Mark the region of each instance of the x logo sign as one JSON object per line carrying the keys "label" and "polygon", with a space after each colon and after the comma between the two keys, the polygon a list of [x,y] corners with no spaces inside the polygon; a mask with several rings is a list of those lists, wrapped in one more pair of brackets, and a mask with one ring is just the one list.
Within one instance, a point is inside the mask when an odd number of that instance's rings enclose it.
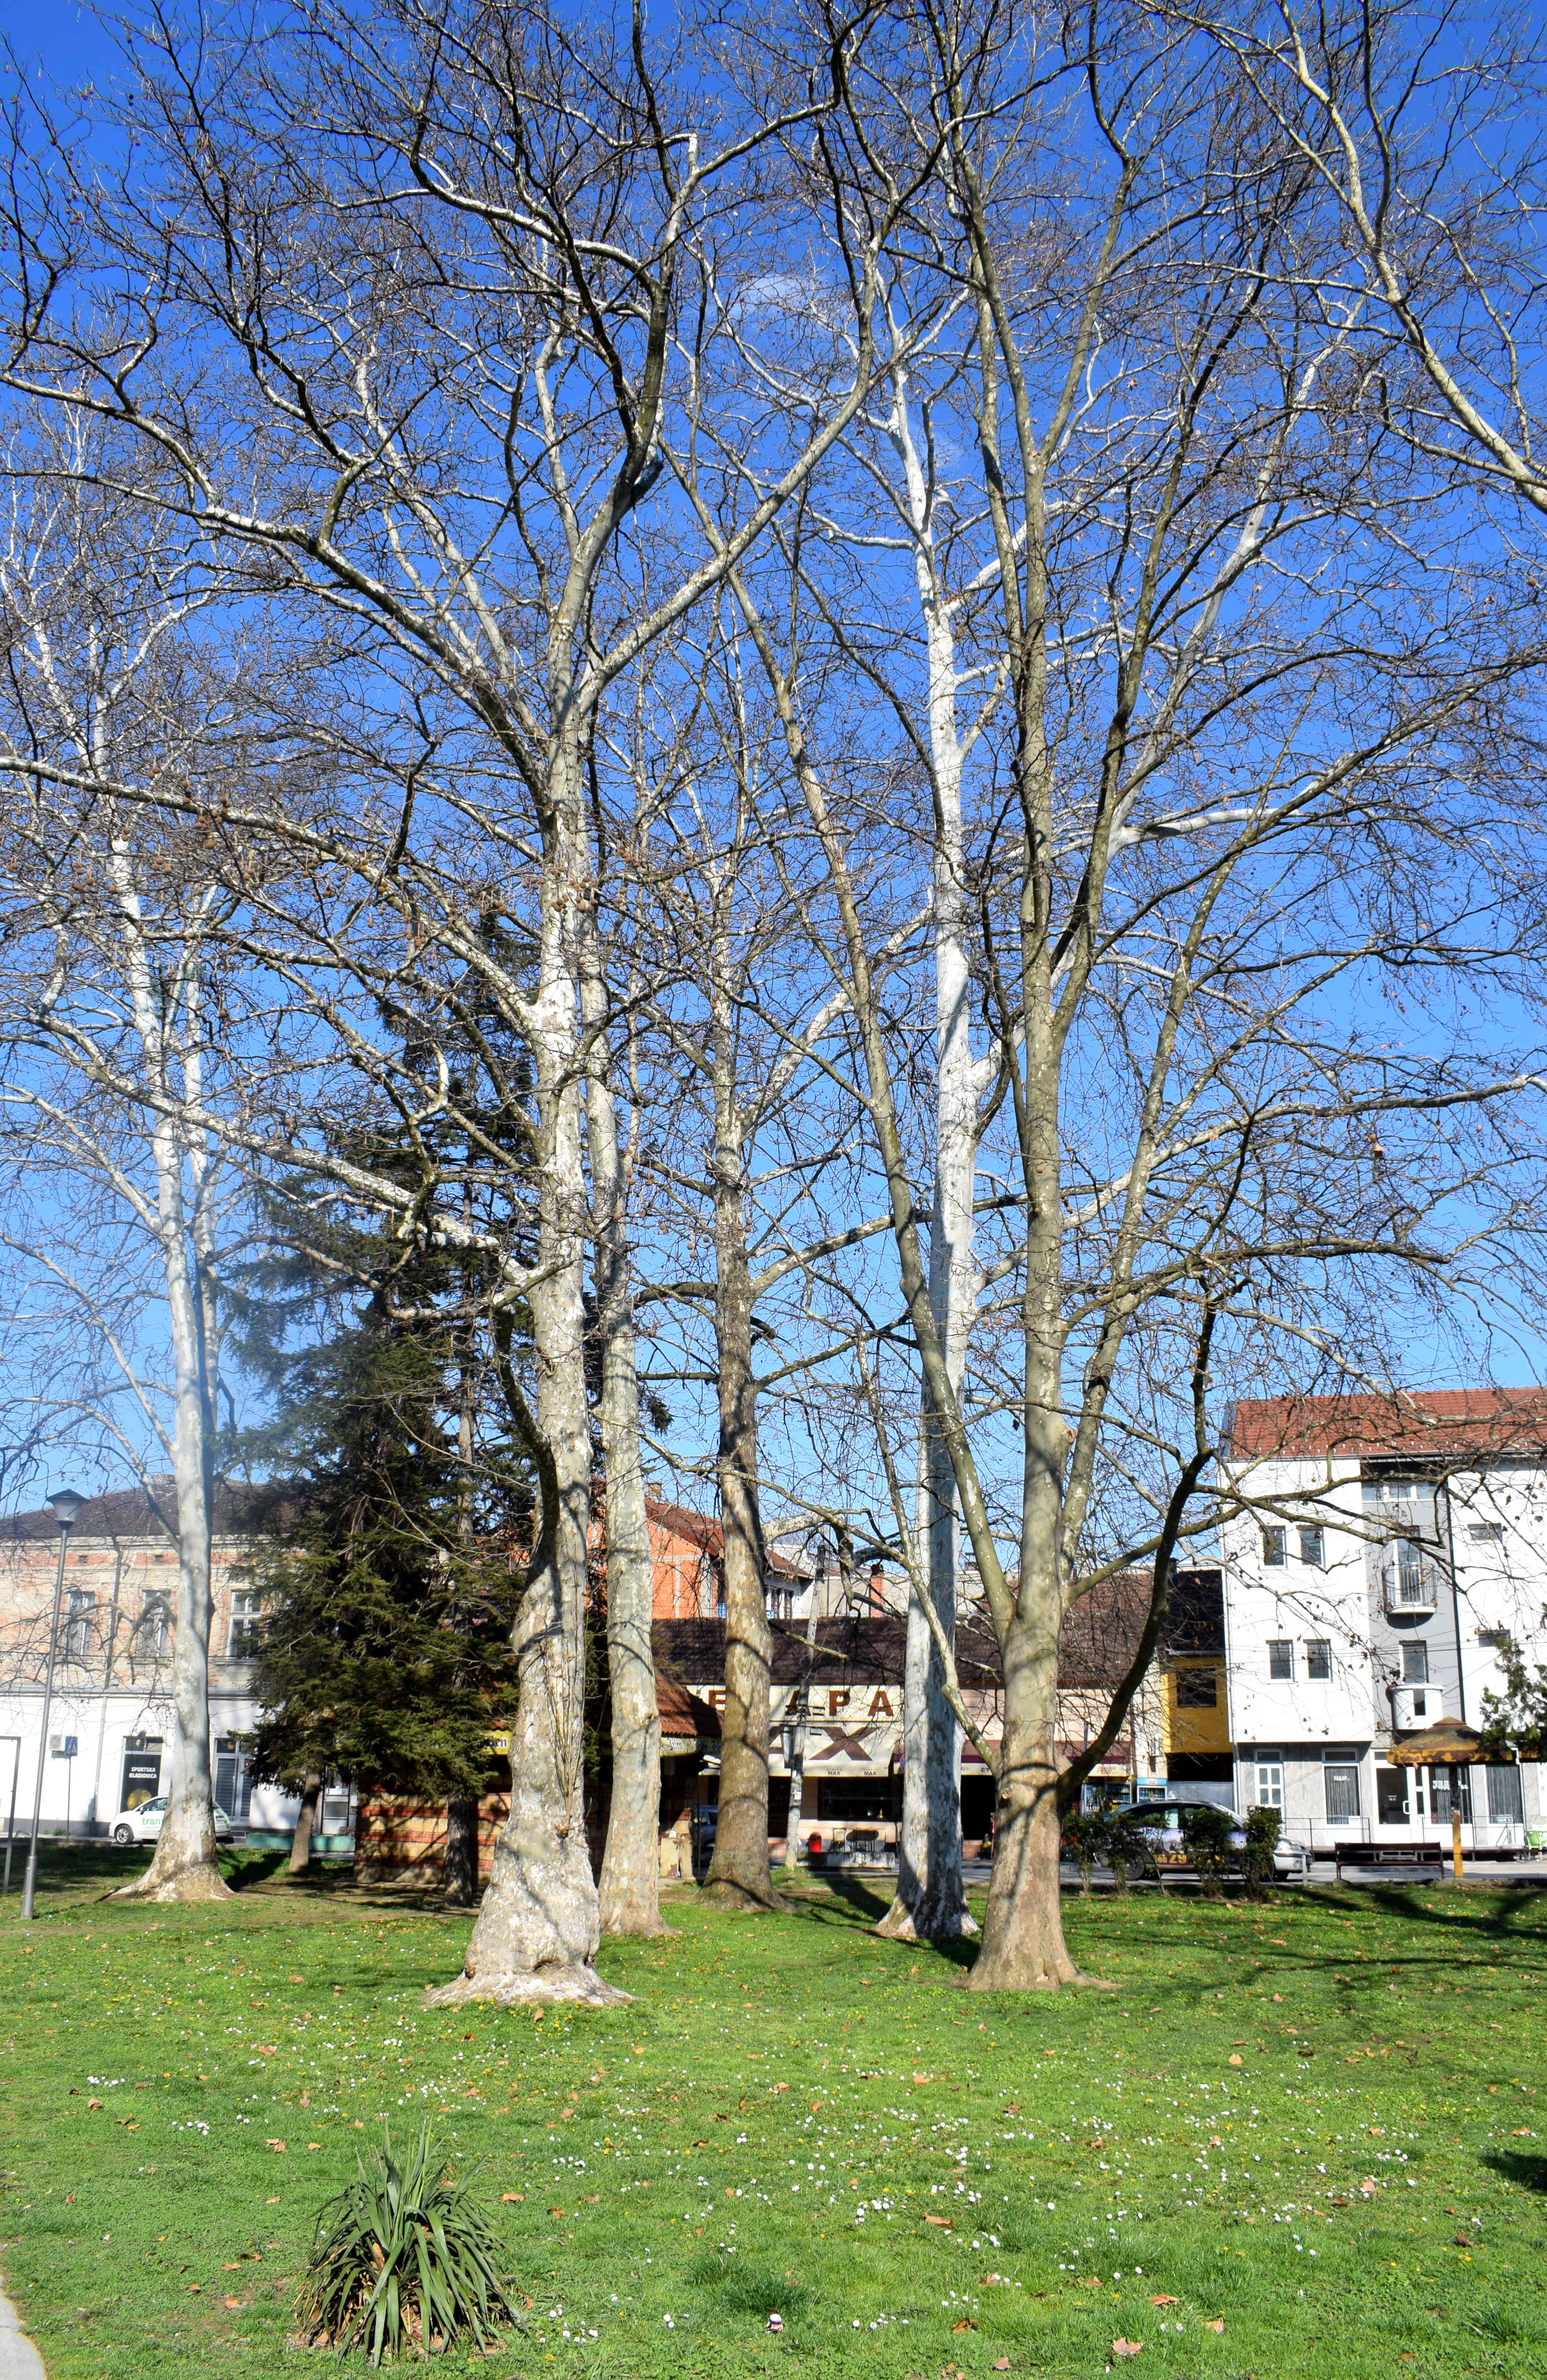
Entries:
{"label": "x logo sign", "polygon": [[845,1756],[862,1762],[868,1756],[869,1739],[874,1730],[868,1727],[850,1731],[837,1726],[828,1725],[824,1730],[830,1740],[826,1747],[813,1755],[814,1760],[832,1760]]}

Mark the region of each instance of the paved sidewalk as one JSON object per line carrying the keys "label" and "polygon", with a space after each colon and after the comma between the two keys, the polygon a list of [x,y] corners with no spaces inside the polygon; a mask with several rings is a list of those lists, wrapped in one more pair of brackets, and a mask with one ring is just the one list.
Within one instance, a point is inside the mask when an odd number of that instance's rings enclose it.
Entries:
{"label": "paved sidewalk", "polygon": [[21,2331],[19,2315],[7,2299],[0,2292],[0,2380],[46,2380],[43,2362],[34,2346]]}

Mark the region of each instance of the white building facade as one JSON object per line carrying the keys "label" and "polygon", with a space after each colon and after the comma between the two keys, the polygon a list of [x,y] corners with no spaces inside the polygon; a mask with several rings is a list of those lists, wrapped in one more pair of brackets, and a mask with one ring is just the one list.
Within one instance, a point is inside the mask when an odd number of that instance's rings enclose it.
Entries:
{"label": "white building facade", "polygon": [[[41,1828],[48,1835],[103,1839],[122,1813],[169,1790],[174,1727],[171,1659],[177,1600],[177,1555],[152,1506],[139,1490],[88,1500],[68,1535],[46,1745],[43,1741],[44,1694],[60,1535],[51,1511],[17,1514],[0,1524],[0,1837],[4,1837],[14,1796],[18,1833],[29,1829],[42,1757]],[[256,1719],[250,1653],[260,1614],[253,1548],[227,1530],[217,1535],[213,1558],[213,1612],[210,1670],[211,1753],[216,1796],[238,1836],[259,1843],[288,1841],[300,1805],[295,1796],[252,1780],[247,1744]]]}
{"label": "white building facade", "polygon": [[1393,1765],[1393,1747],[1443,1718],[1481,1728],[1487,1693],[1503,1693],[1500,1645],[1506,1634],[1535,1662],[1547,1658],[1547,1390],[1433,1392],[1396,1401],[1373,1397],[1259,1401],[1236,1406],[1224,1473],[1243,1505],[1223,1532],[1226,1662],[1238,1808],[1262,1803],[1282,1810],[1285,1836],[1317,1854],[1358,1857],[1448,1852],[1454,1795],[1460,1803],[1463,1850],[1482,1857],[1518,1856],[1547,1848],[1547,1779],[1536,1761],[1415,1770]]}

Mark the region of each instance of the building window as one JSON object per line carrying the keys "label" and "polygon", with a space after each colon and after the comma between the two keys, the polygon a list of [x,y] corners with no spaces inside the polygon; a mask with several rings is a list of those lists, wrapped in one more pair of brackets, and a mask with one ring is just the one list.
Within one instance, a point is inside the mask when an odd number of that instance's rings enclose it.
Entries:
{"label": "building window", "polygon": [[135,1631],[133,1648],[142,1659],[154,1662],[165,1658],[170,1649],[172,1630],[171,1613],[168,1601],[164,1594],[153,1593],[146,1596],[139,1623]]}
{"label": "building window", "polygon": [[1324,1533],[1320,1525],[1304,1525],[1298,1530],[1299,1559],[1303,1564],[1320,1569],[1324,1567]]}
{"label": "building window", "polygon": [[1518,1766],[1490,1766],[1486,1769],[1489,1820],[1498,1823],[1523,1824],[1523,1802],[1521,1779]]}
{"label": "building window", "polygon": [[1283,1526],[1264,1526],[1261,1531],[1263,1564],[1272,1567],[1285,1566],[1286,1558],[1286,1529]]}
{"label": "building window", "polygon": [[818,1807],[821,1821],[845,1823],[890,1821],[900,1815],[900,1779],[895,1785],[890,1777],[868,1778],[851,1777],[819,1780]]}
{"label": "building window", "polygon": [[250,1817],[251,1791],[250,1759],[249,1751],[241,1739],[228,1736],[217,1739],[214,1786],[214,1799],[229,1819],[238,1824],[245,1824]]}
{"label": "building window", "polygon": [[1269,1673],[1271,1680],[1289,1680],[1294,1674],[1292,1640],[1268,1640]]}
{"label": "building window", "polygon": [[1499,1522],[1468,1523],[1468,1536],[1470,1543],[1479,1544],[1503,1541],[1504,1533],[1504,1524]]}
{"label": "building window", "polygon": [[1282,1809],[1284,1804],[1282,1763],[1277,1760],[1259,1759],[1255,1765],[1255,1800],[1258,1806]]}
{"label": "building window", "polygon": [[1402,1676],[1404,1683],[1424,1685],[1430,1682],[1429,1650],[1428,1644],[1420,1640],[1404,1644],[1402,1647]]}
{"label": "building window", "polygon": [[1306,1640],[1307,1677],[1311,1681],[1327,1682],[1332,1679],[1332,1645],[1330,1640]]}
{"label": "building window", "polygon": [[1429,1770],[1431,1814],[1437,1824],[1449,1827],[1454,1807],[1464,1825],[1471,1824],[1472,1815],[1469,1769],[1465,1767],[1451,1767],[1435,1766]]}
{"label": "building window", "polygon": [[95,1597],[91,1592],[71,1589],[67,1595],[66,1618],[62,1635],[61,1657],[67,1663],[84,1663],[90,1657],[92,1631],[92,1618]]}
{"label": "building window", "polygon": [[1360,1813],[1359,1771],[1356,1763],[1324,1763],[1323,1773],[1326,1819],[1329,1824],[1342,1824],[1358,1818]]}
{"label": "building window", "polygon": [[1424,1584],[1421,1554],[1418,1546],[1407,1540],[1401,1540],[1397,1547],[1397,1580],[1398,1600],[1401,1605],[1420,1606],[1428,1601]]}
{"label": "building window", "polygon": [[1377,1810],[1378,1823],[1383,1826],[1406,1825],[1408,1820],[1407,1785],[1406,1772],[1393,1767],[1378,1767],[1376,1772]]}
{"label": "building window", "polygon": [[1480,1645],[1489,1648],[1502,1648],[1510,1642],[1508,1631],[1495,1628],[1480,1628],[1477,1633]]}
{"label": "building window", "polygon": [[1218,1682],[1215,1671],[1201,1670],[1184,1670],[1175,1673],[1175,1702],[1178,1708],[1218,1708]]}
{"label": "building window", "polygon": [[262,1630],[262,1596],[259,1590],[238,1590],[233,1593],[228,1644],[229,1657],[234,1659],[253,1658],[259,1649]]}

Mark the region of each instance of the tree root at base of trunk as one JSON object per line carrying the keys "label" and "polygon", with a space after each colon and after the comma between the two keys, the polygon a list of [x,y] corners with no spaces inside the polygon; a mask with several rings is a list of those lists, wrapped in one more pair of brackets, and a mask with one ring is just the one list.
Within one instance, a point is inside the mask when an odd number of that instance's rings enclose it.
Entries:
{"label": "tree root at base of trunk", "polygon": [[921,1912],[924,1922],[897,1897],[872,1931],[877,1937],[907,1943],[932,1942],[975,1938],[981,1931],[977,1922],[964,1906],[959,1911],[939,1910],[932,1915],[926,1904]]}
{"label": "tree root at base of trunk", "polygon": [[785,1910],[786,1904],[770,1883],[766,1888],[733,1876],[708,1879],[701,1889],[704,1898],[732,1913],[776,1913]]}
{"label": "tree root at base of trunk", "polygon": [[465,1974],[444,1985],[428,1989],[423,1998],[425,2007],[453,2007],[479,2002],[512,2007],[535,2003],[563,2003],[606,2009],[632,2003],[633,1996],[604,1982],[589,1964],[565,1964],[525,1970],[495,1970],[477,1975]]}
{"label": "tree root at base of trunk", "polygon": [[214,1862],[200,1863],[174,1872],[171,1876],[156,1879],[153,1866],[141,1877],[115,1890],[110,1897],[162,1902],[221,1901],[236,1896],[222,1877]]}
{"label": "tree root at base of trunk", "polygon": [[982,1973],[983,1964],[981,1958],[966,1977],[966,1988],[972,1991],[1021,1992],[1056,1991],[1063,1988],[1088,1988],[1107,1991],[1117,1989],[1115,1983],[1083,1973],[1068,1961],[1047,1961],[1032,1965],[1029,1973]]}

